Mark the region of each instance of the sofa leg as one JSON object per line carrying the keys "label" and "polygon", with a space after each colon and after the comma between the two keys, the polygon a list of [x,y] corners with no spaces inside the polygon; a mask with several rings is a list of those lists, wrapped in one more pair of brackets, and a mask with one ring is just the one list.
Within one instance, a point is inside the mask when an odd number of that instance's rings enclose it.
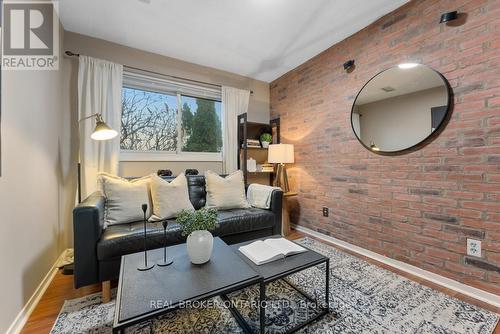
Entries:
{"label": "sofa leg", "polygon": [[103,281],[102,284],[102,303],[107,303],[110,301],[111,297],[110,285],[110,281]]}

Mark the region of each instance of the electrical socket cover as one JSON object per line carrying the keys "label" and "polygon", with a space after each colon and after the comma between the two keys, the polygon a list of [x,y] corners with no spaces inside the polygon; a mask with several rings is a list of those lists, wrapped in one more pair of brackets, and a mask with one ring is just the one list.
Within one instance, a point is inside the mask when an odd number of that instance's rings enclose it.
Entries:
{"label": "electrical socket cover", "polygon": [[329,215],[329,211],[328,207],[323,207],[322,211],[323,213],[323,217],[328,217]]}
{"label": "electrical socket cover", "polygon": [[467,239],[467,255],[471,256],[480,257],[481,257],[481,241],[479,240],[471,239]]}

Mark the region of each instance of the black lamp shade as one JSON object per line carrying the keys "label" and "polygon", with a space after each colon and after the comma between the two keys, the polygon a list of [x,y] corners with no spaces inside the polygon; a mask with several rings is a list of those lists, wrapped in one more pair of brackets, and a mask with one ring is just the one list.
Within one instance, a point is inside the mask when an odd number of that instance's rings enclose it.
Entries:
{"label": "black lamp shade", "polygon": [[441,15],[440,22],[440,23],[444,23],[447,22],[452,21],[458,18],[458,12],[456,11],[451,11],[453,12],[448,12]]}
{"label": "black lamp shade", "polygon": [[355,61],[353,60],[349,60],[343,64],[344,70],[348,70],[354,66]]}

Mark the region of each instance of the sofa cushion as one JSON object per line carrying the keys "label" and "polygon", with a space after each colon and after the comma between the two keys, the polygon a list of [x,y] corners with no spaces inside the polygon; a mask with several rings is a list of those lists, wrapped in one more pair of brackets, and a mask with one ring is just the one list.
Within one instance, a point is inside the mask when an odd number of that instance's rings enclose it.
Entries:
{"label": "sofa cushion", "polygon": [[241,170],[236,171],[224,177],[222,177],[215,173],[208,170],[205,174],[206,182],[206,206],[224,210],[236,208],[246,208],[250,207],[246,198],[244,179],[243,174]]}
{"label": "sofa cushion", "polygon": [[[109,226],[103,233],[100,240],[97,245],[97,256],[99,260],[107,260],[121,257],[123,255],[143,251],[144,247],[143,230],[144,232],[143,222],[132,223]],[[147,249],[153,249],[160,248],[164,246],[163,227],[161,222],[151,222],[146,224],[147,236]],[[171,245],[181,243],[185,241],[181,234],[180,226],[173,220],[169,220],[169,224],[167,228],[167,245]]]}
{"label": "sofa cushion", "polygon": [[[197,210],[205,206],[206,200],[205,177],[202,175],[186,175],[188,186],[189,198],[194,208]],[[161,176],[161,178],[170,182],[176,178],[172,176]]]}
{"label": "sofa cushion", "polygon": [[104,218],[104,228],[117,224],[128,223],[140,220],[143,216],[142,205],[147,203],[148,209],[145,216],[149,218],[151,213],[151,207],[149,191],[150,185],[150,176],[147,176],[129,181],[120,177],[105,173],[99,173],[97,178],[99,187],[103,192],[106,198]]}
{"label": "sofa cushion", "polygon": [[152,221],[160,221],[177,217],[178,214],[184,210],[191,211],[195,210],[189,198],[187,179],[183,173],[181,173],[173,180],[169,182],[153,174],[151,177],[151,197],[153,205],[153,213],[149,220]]}
{"label": "sofa cushion", "polygon": [[219,236],[224,236],[269,228],[274,227],[274,215],[273,211],[256,208],[249,208],[245,209],[237,209],[221,210],[217,212],[219,225],[213,234]]}

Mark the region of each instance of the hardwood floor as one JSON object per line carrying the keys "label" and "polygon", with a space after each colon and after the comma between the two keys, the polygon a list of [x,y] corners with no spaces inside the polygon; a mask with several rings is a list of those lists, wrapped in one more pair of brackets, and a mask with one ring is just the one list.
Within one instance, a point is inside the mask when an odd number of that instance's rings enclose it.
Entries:
{"label": "hardwood floor", "polygon": [[60,270],[56,275],[28,320],[21,333],[49,333],[54,323],[65,300],[77,298],[100,291],[102,286],[98,284],[78,289],[73,288],[73,275],[63,275]]}
{"label": "hardwood floor", "polygon": [[[65,300],[77,298],[100,291],[102,286],[99,284],[86,287],[77,290],[73,288],[73,276],[65,276],[58,272],[32,314],[29,318],[21,333],[25,334],[32,333],[49,333],[54,323]],[[407,278],[446,294],[469,303],[500,314],[500,309],[491,305],[442,287],[424,279],[411,275],[388,266],[372,259],[361,256],[350,251],[334,245],[332,246],[340,249],[345,252],[361,258],[370,263],[396,273]],[[305,234],[296,231],[292,231],[288,238],[292,240],[305,236]],[[494,334],[500,334],[500,323],[495,329]],[[318,241],[325,242],[323,240]]]}

